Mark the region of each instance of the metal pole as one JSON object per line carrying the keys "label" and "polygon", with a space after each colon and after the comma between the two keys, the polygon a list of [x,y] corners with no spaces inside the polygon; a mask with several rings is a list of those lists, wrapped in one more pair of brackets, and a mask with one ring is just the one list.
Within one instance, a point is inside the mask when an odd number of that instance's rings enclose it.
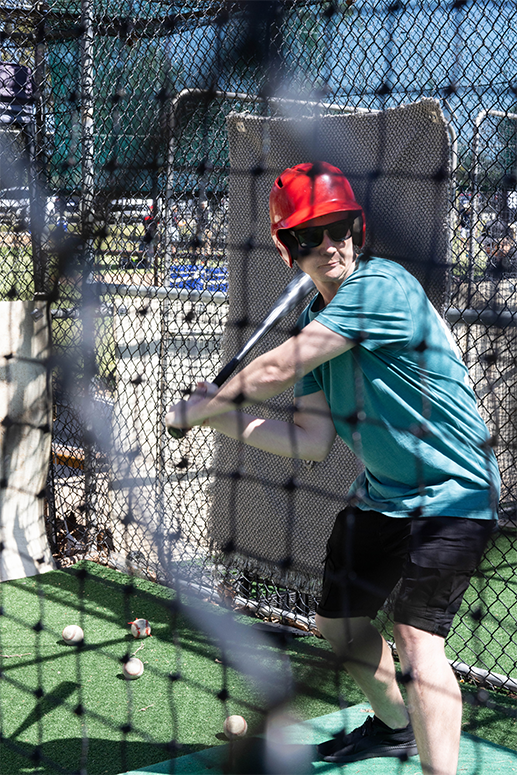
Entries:
{"label": "metal pole", "polygon": [[46,294],[47,266],[47,252],[44,248],[43,236],[45,228],[46,207],[45,152],[44,98],[45,68],[44,38],[45,32],[45,16],[38,6],[37,13],[36,30],[34,54],[34,114],[28,127],[29,189],[31,234],[34,274],[35,299],[44,299]]}
{"label": "metal pole", "polygon": [[82,32],[80,50],[81,112],[82,141],[81,158],[82,183],[80,204],[83,257],[82,308],[84,371],[82,383],[81,406],[82,410],[85,484],[85,512],[87,523],[87,550],[96,542],[97,505],[95,459],[95,440],[93,436],[93,403],[91,394],[92,382],[95,372],[95,293],[88,279],[93,266],[94,252],[93,232],[94,228],[94,58],[94,17],[92,0],[81,0],[81,14]]}
{"label": "metal pole", "polygon": [[82,148],[82,174],[81,215],[84,242],[86,247],[91,242],[93,222],[94,164],[94,58],[93,46],[94,40],[93,7],[92,0],[81,0],[81,16],[82,30],[80,56]]}

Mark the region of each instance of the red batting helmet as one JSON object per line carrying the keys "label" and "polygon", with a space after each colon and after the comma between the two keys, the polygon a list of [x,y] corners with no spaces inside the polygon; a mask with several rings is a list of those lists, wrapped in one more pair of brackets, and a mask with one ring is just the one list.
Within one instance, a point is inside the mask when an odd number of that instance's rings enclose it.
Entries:
{"label": "red batting helmet", "polygon": [[298,255],[298,243],[288,230],[314,218],[331,213],[348,212],[353,217],[352,234],[354,244],[360,248],[364,245],[365,225],[364,211],[356,200],[349,182],[341,170],[325,162],[299,164],[285,170],[275,181],[271,190],[269,201],[272,238],[280,254],[290,268]]}

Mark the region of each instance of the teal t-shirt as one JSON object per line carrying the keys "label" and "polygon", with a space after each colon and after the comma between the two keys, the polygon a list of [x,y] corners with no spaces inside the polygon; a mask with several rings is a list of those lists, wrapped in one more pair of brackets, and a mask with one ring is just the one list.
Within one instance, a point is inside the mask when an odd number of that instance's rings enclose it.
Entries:
{"label": "teal t-shirt", "polygon": [[488,431],[478,411],[474,393],[469,384],[467,372],[449,330],[430,302],[418,281],[400,265],[386,259],[374,258],[358,262],[356,270],[342,284],[334,299],[321,311],[315,312],[310,305],[301,315],[298,326],[303,327],[315,319],[324,326],[356,342],[352,349],[326,362],[302,378],[295,387],[295,395],[300,396],[323,390],[330,408],[337,433],[364,463],[365,469],[352,486],[351,493],[357,495],[359,508],[372,509],[393,517],[424,516],[454,516],[481,519],[495,518],[499,498],[500,478],[495,456],[488,442]]}

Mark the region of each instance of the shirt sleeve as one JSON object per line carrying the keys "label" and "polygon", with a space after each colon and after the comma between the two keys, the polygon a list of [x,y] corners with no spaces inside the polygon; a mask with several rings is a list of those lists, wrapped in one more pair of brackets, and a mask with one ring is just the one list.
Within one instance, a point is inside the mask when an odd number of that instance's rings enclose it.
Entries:
{"label": "shirt sleeve", "polygon": [[382,271],[368,270],[352,274],[342,285],[334,299],[318,314],[317,319],[322,325],[370,350],[385,347],[400,349],[405,347],[412,341],[414,334],[413,316],[417,299],[411,298],[412,293],[402,286],[399,280]]}
{"label": "shirt sleeve", "polygon": [[294,394],[295,398],[301,397],[307,395],[320,391],[322,388],[315,378],[314,372],[309,372],[296,383],[294,387]]}

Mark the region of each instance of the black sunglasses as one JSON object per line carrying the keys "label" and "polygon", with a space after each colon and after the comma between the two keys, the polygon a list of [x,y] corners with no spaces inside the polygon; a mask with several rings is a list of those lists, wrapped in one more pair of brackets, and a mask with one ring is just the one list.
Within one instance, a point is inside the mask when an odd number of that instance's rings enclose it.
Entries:
{"label": "black sunglasses", "polygon": [[323,241],[324,232],[326,231],[331,239],[336,242],[344,241],[351,236],[351,229],[352,225],[350,220],[341,220],[326,225],[309,227],[304,229],[290,230],[290,232],[296,239],[300,248],[310,249],[318,247]]}

